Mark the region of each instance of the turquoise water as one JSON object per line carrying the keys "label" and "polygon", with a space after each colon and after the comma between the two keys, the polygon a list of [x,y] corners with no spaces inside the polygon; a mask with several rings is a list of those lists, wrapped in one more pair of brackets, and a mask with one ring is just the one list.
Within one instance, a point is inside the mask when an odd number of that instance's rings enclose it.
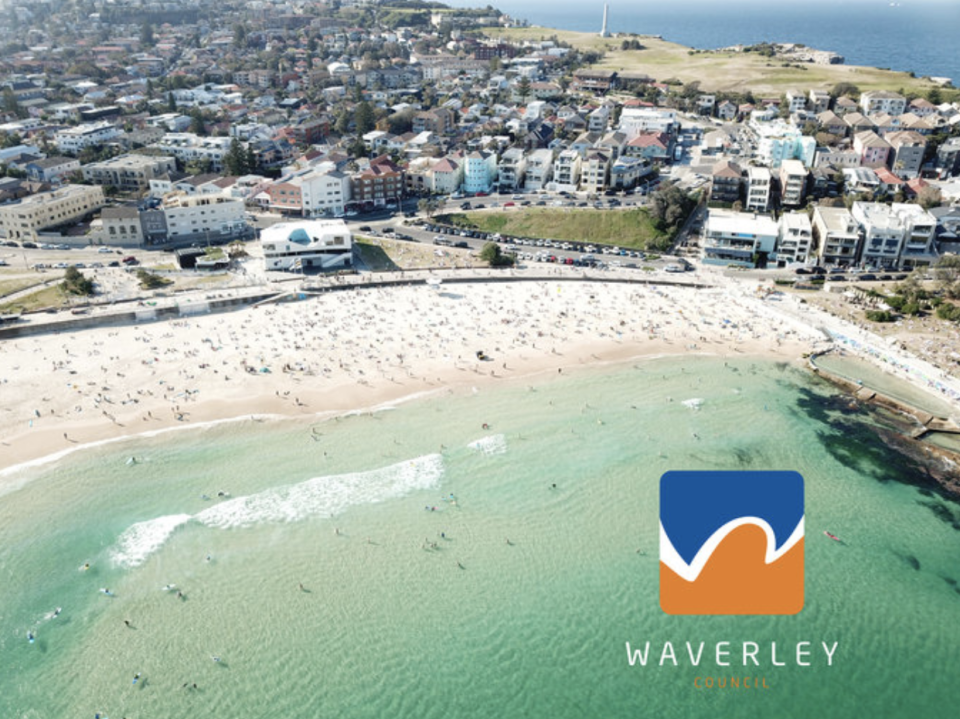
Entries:
{"label": "turquoise water", "polygon": [[[430,399],[319,423],[247,422],[133,440],[78,454],[23,473],[29,481],[0,498],[0,717],[138,717],[248,716],[278,717],[645,716],[672,717],[946,716],[954,707],[952,677],[960,643],[959,507],[925,488],[921,470],[886,448],[871,429],[871,419],[800,369],[770,362],[667,359]],[[798,469],[806,480],[806,605],[796,617],[668,617],[658,609],[657,486],[664,470],[677,469]],[[653,642],[655,657],[666,641],[707,643],[707,656],[716,641],[777,643],[781,655],[802,641],[840,643],[831,666],[742,667],[628,666],[625,643]],[[696,676],[765,676],[767,690],[695,690]],[[822,536],[825,528],[844,538],[843,546]]]}

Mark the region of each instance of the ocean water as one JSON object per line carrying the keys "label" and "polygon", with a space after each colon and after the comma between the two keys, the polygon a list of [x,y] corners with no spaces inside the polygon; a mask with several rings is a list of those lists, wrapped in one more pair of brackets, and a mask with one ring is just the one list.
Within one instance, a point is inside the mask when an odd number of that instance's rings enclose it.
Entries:
{"label": "ocean water", "polygon": [[[661,35],[667,40],[695,48],[708,49],[767,41],[801,43],[817,49],[834,51],[844,55],[847,64],[872,66],[960,80],[960,45],[953,38],[960,25],[960,5],[952,0],[917,0],[892,3],[879,0],[856,0],[841,3],[818,0],[769,3],[761,0],[732,0],[728,2],[714,2],[707,0],[680,0],[666,4],[611,0],[609,4],[609,31]],[[584,32],[599,32],[602,25],[603,3],[561,3],[544,0],[502,0],[494,5],[503,12],[541,26]],[[449,5],[467,7],[478,5],[469,0],[453,0]]]}
{"label": "ocean water", "polygon": [[[922,470],[881,443],[873,425],[896,421],[860,410],[802,369],[777,362],[683,357],[652,360],[443,395],[326,421],[247,421],[104,446],[8,477],[0,505],[0,714],[10,718],[115,717],[551,717],[885,717],[953,715],[956,696],[953,677],[960,637],[960,508],[926,487]],[[667,469],[791,469],[806,480],[806,606],[790,617],[671,617],[660,612],[658,598],[658,482]],[[781,659],[800,641],[839,643],[832,665],[770,667],[752,669],[628,664],[626,646],[669,640],[677,643],[730,641],[777,642]],[[696,676],[764,676],[769,690],[696,690]],[[843,545],[825,538],[823,529],[841,536]]]}

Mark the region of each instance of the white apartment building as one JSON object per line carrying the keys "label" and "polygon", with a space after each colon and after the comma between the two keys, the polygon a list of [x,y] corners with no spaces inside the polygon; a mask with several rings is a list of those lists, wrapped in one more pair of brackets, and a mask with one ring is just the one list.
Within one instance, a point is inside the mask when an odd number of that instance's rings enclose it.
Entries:
{"label": "white apartment building", "polygon": [[14,240],[35,240],[39,231],[67,224],[79,220],[104,206],[105,202],[102,186],[67,185],[59,189],[26,197],[18,202],[0,206],[0,230],[4,231],[7,238]]}
{"label": "white apartment building", "polygon": [[626,135],[628,142],[643,133],[664,133],[669,135],[679,127],[676,110],[664,108],[624,108],[621,113],[619,121],[618,130]]}
{"label": "white apartment building", "polygon": [[579,183],[582,159],[579,153],[574,150],[562,150],[554,161],[553,176],[553,182],[557,191],[576,191]]}
{"label": "white apartment building", "polygon": [[117,126],[108,122],[97,122],[84,124],[62,130],[55,134],[54,139],[59,152],[67,152],[75,154],[86,148],[104,144],[118,137],[121,133]]}
{"label": "white apartment building", "polygon": [[866,266],[891,269],[896,267],[903,247],[905,236],[905,227],[903,219],[888,206],[884,204],[858,201],[853,203],[852,214],[860,226],[863,238],[861,261]]}
{"label": "white apartment building", "polygon": [[905,113],[907,102],[906,98],[894,92],[878,90],[879,91],[868,91],[861,94],[860,103],[864,115],[869,116],[882,113],[895,116]]}
{"label": "white apartment building", "polygon": [[765,264],[766,258],[774,253],[779,232],[778,223],[769,216],[715,209],[710,209],[706,220],[702,253],[704,264],[727,265],[733,264],[750,267]]}
{"label": "white apartment building", "polygon": [[851,266],[857,263],[860,240],[860,235],[857,223],[850,211],[845,208],[839,208],[816,206],[812,222],[813,234],[816,244],[816,254],[821,265],[838,265]]}
{"label": "white apartment building", "polygon": [[299,271],[309,269],[334,269],[352,266],[352,234],[343,220],[324,220],[294,222],[277,224],[263,230],[261,236],[266,270]]}
{"label": "white apartment building", "polygon": [[334,216],[342,216],[345,210],[345,206],[351,199],[350,177],[336,170],[333,163],[323,163],[301,170],[281,178],[266,189],[270,199],[269,207],[280,212],[300,214],[305,217]]}
{"label": "white apartment building", "polygon": [[770,206],[771,184],[772,178],[769,168],[751,166],[747,168],[746,210],[760,212],[766,212]]}
{"label": "white apartment building", "polygon": [[598,194],[603,192],[607,187],[609,183],[608,179],[611,163],[609,155],[592,149],[581,162],[580,190],[589,193]]}
{"label": "white apartment building", "polygon": [[593,132],[602,133],[606,132],[610,117],[610,110],[605,104],[590,112],[587,118],[589,132]]}
{"label": "white apartment building", "polygon": [[771,122],[759,122],[752,119],[749,124],[750,129],[757,135],[757,162],[774,169],[778,168],[784,160],[794,159],[799,160],[808,168],[812,165],[816,148],[816,140],[812,137],[804,136],[799,128],[787,124],[780,120],[775,120]]}
{"label": "white apartment building", "polygon": [[932,264],[938,257],[935,244],[937,220],[931,213],[917,204],[893,203],[890,208],[900,219],[904,227],[904,241],[899,262],[899,266],[905,269],[911,269],[918,266]]}
{"label": "white apartment building", "polygon": [[553,173],[553,152],[548,149],[539,149],[532,152],[527,156],[523,189],[530,191],[536,191],[544,189],[548,183],[552,181]]}
{"label": "white apartment building", "polygon": [[435,162],[430,168],[428,172],[430,180],[430,188],[434,193],[448,195],[456,193],[463,183],[463,161],[447,157]]}
{"label": "white apartment building", "polygon": [[165,200],[162,209],[166,217],[167,235],[170,240],[184,239],[194,237],[201,241],[215,242],[238,235],[247,229],[244,202],[219,196],[207,195],[189,196],[179,192],[168,196]]}
{"label": "white apartment building", "polygon": [[102,162],[94,162],[83,166],[81,171],[84,179],[95,184],[115,187],[122,192],[143,192],[149,189],[151,179],[176,170],[176,161],[172,156],[132,155],[114,157]]}
{"label": "white apartment building", "polygon": [[793,263],[807,263],[811,256],[812,240],[812,227],[810,219],[805,212],[791,212],[781,215],[778,228],[779,232],[776,251],[778,265],[783,266]]}
{"label": "white apartment building", "polygon": [[495,154],[482,151],[473,151],[465,156],[463,164],[463,190],[467,193],[490,192],[497,175],[497,159]]}
{"label": "white apartment building", "polygon": [[152,146],[167,154],[171,155],[184,163],[197,162],[208,160],[213,171],[219,171],[223,169],[223,161],[230,149],[232,138],[226,137],[202,137],[192,133],[166,133],[163,138]]}

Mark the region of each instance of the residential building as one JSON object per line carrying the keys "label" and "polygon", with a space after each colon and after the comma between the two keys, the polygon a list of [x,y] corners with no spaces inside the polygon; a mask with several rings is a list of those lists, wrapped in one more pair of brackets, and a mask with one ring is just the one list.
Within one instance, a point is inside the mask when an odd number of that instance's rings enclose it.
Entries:
{"label": "residential building", "polygon": [[728,160],[721,160],[712,167],[711,180],[710,199],[717,202],[732,203],[737,202],[740,198],[742,179],[742,169],[735,163]]}
{"label": "residential building", "polygon": [[750,129],[757,135],[757,145],[756,156],[757,162],[773,169],[777,169],[784,160],[794,159],[799,160],[807,167],[812,166],[816,147],[816,142],[815,138],[803,135],[799,128],[787,124],[780,120],[775,120],[771,122],[759,122],[752,119],[749,124]]}
{"label": "residential building", "polygon": [[723,100],[717,107],[717,117],[725,121],[732,121],[737,117],[738,111],[738,106],[734,102],[727,100]]}
{"label": "residential building", "polygon": [[949,138],[943,142],[937,150],[937,166],[940,170],[942,176],[947,177],[954,176],[960,173],[960,137]]}
{"label": "residential building", "polygon": [[100,186],[67,185],[50,192],[39,193],[25,197],[17,203],[0,206],[0,228],[8,239],[17,240],[34,240],[40,231],[58,227],[78,221],[102,207],[105,203],[103,190]]}
{"label": "residential building", "polygon": [[553,177],[554,156],[552,150],[546,149],[539,149],[532,152],[527,156],[523,189],[530,191],[536,191],[545,189],[547,183],[551,182]]}
{"label": "residential building", "polygon": [[199,136],[193,133],[166,133],[154,146],[162,152],[173,156],[182,163],[208,163],[212,171],[221,171],[223,167],[223,161],[230,149],[233,138],[227,137],[209,137]]}
{"label": "residential building", "polygon": [[826,147],[819,147],[815,155],[814,168],[820,168],[829,165],[839,168],[855,168],[860,166],[861,159],[859,154],[852,150],[842,150]]}
{"label": "residential building", "polygon": [[308,269],[319,269],[324,270],[345,268],[352,266],[352,234],[343,220],[326,220],[279,223],[261,231],[261,242],[266,270],[301,271]]}
{"label": "residential building", "polygon": [[669,136],[675,134],[679,127],[676,110],[667,108],[637,108],[625,107],[621,113],[618,126],[618,130],[626,135],[629,141],[643,133],[663,133]]}
{"label": "residential building", "polygon": [[611,161],[609,155],[598,150],[590,150],[581,161],[580,190],[587,193],[596,194],[602,193],[607,187]]}
{"label": "residential building", "polygon": [[861,94],[860,105],[864,114],[869,115],[884,113],[891,115],[899,115],[904,113],[906,108],[907,102],[905,98],[900,94],[888,91],[868,91]]}
{"label": "residential building", "polygon": [[652,163],[644,158],[621,156],[614,161],[610,169],[610,187],[618,189],[630,189],[636,186],[640,179],[652,173],[654,169]]}
{"label": "residential building", "polygon": [[937,218],[930,212],[915,204],[893,203],[890,208],[894,214],[900,218],[904,228],[904,240],[898,266],[904,269],[912,269],[918,266],[932,265],[938,257],[935,246],[937,223]]}
{"label": "residential building", "polygon": [[810,219],[806,212],[788,212],[782,214],[778,225],[778,237],[776,250],[777,265],[782,267],[794,263],[807,263],[811,257],[812,237],[812,227]]}
{"label": "residential building", "polygon": [[796,207],[803,204],[806,182],[808,173],[802,162],[798,160],[786,160],[781,163],[779,175],[780,183],[780,197],[781,205],[787,207]]}
{"label": "residential building", "polygon": [[859,261],[860,232],[857,223],[850,211],[844,208],[816,206],[814,210],[812,225],[813,236],[816,243],[816,253],[821,265],[853,266]]}
{"label": "residential building", "polygon": [[23,165],[28,178],[37,182],[58,183],[73,173],[80,171],[80,163],[77,159],[61,156],[55,156],[47,158],[33,160]]}
{"label": "residential building", "polygon": [[905,131],[891,133],[884,138],[889,144],[891,148],[891,153],[889,157],[889,166],[899,177],[908,179],[919,176],[925,153],[927,141],[921,134],[906,129]]}
{"label": "residential building", "polygon": [[301,170],[280,179],[268,187],[266,191],[270,199],[269,208],[287,214],[298,214],[304,217],[343,216],[346,204],[351,200],[350,191],[351,187],[349,177],[336,169],[333,163],[322,164]]}
{"label": "residential building", "polygon": [[512,147],[503,152],[498,163],[498,186],[501,192],[512,192],[523,187],[526,164],[526,159],[522,148]]}
{"label": "residential building", "polygon": [[861,262],[866,266],[892,270],[897,266],[905,238],[905,227],[902,218],[885,204],[858,201],[853,203],[852,214],[855,220],[859,223],[863,237],[863,246],[861,254]]}
{"label": "residential building", "polygon": [[445,157],[434,163],[429,170],[430,180],[430,190],[434,193],[448,195],[456,193],[463,184],[463,163],[461,158]]}
{"label": "residential building", "polygon": [[749,211],[765,212],[769,209],[772,180],[771,172],[768,168],[751,166],[747,170],[747,184],[745,209]]}
{"label": "residential building", "polygon": [[732,264],[749,267],[766,267],[767,258],[774,253],[779,232],[777,222],[769,216],[725,210],[710,209],[707,214],[702,251],[704,264],[727,265]]}
{"label": "residential building", "polygon": [[384,155],[370,160],[368,168],[350,176],[350,203],[372,207],[377,206],[384,206],[389,203],[398,202],[402,196],[404,187],[403,170]]}
{"label": "residential building", "polygon": [[455,113],[451,109],[442,107],[431,110],[419,112],[414,116],[412,124],[412,132],[417,133],[427,131],[439,135],[443,135],[455,129],[456,123]]}
{"label": "residential building", "polygon": [[850,127],[845,120],[832,111],[826,110],[817,114],[817,120],[820,130],[840,137],[844,137]]}
{"label": "residential building", "polygon": [[242,201],[224,197],[203,195],[191,196],[176,191],[165,198],[162,207],[165,217],[168,241],[221,242],[237,238],[245,234],[248,230],[245,215],[245,207]]}
{"label": "residential building", "polygon": [[850,195],[864,193],[874,195],[880,191],[881,182],[875,170],[868,167],[854,167],[852,168],[844,168],[842,171],[844,178],[844,189],[846,194]]}
{"label": "residential building", "polygon": [[796,90],[789,90],[785,93],[789,114],[791,115],[798,112],[805,111],[807,107],[807,99],[804,93]]}
{"label": "residential building", "polygon": [[556,191],[576,191],[579,183],[580,172],[582,160],[580,154],[573,149],[561,151],[558,155],[554,162],[553,177]]}
{"label": "residential building", "polygon": [[847,135],[854,135],[860,132],[877,130],[873,120],[858,112],[851,112],[842,116],[843,121],[847,124],[848,128]]}
{"label": "residential building", "polygon": [[829,93],[825,91],[813,89],[809,91],[808,100],[809,109],[815,114],[819,114],[829,110],[831,98]]}
{"label": "residential building", "polygon": [[144,243],[144,237],[139,212],[135,207],[106,207],[101,211],[98,244],[119,247],[142,247]]}
{"label": "residential building", "polygon": [[79,125],[61,130],[55,134],[54,140],[59,152],[66,152],[75,154],[86,148],[101,145],[112,140],[121,134],[120,129],[112,123],[106,122],[99,122]]}
{"label": "residential building", "polygon": [[101,186],[111,186],[124,193],[141,193],[149,190],[151,180],[176,170],[176,162],[174,157],[132,154],[119,156],[100,162],[94,162],[83,166],[82,173],[84,180]]}
{"label": "residential building", "polygon": [[463,183],[463,192],[473,194],[480,192],[490,192],[497,177],[497,159],[495,153],[476,150],[467,154],[464,158]]}
{"label": "residential building", "polygon": [[628,141],[623,151],[626,156],[638,157],[663,163],[671,160],[672,156],[674,143],[671,137],[662,132],[642,132]]}
{"label": "residential building", "polygon": [[579,69],[574,72],[573,76],[573,80],[570,87],[572,91],[588,91],[602,94],[617,88],[617,72],[613,71]]}
{"label": "residential building", "polygon": [[588,126],[588,131],[592,132],[601,133],[606,132],[608,124],[610,120],[610,109],[605,105],[601,105],[588,114],[587,118]]}
{"label": "residential building", "polygon": [[855,134],[853,142],[853,147],[860,157],[861,165],[867,167],[880,167],[886,165],[890,153],[891,147],[889,143],[873,131],[866,131]]}

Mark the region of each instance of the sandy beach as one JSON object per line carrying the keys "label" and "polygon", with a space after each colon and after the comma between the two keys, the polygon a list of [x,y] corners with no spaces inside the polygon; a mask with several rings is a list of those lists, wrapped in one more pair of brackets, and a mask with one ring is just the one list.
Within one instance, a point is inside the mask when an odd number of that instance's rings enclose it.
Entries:
{"label": "sandy beach", "polygon": [[234,418],[280,416],[321,416],[370,407],[420,394],[573,371],[581,367],[639,357],[688,354],[776,356],[791,362],[828,343],[820,329],[828,316],[795,303],[763,301],[753,291],[756,286],[710,274],[700,278],[717,286],[704,289],[673,286],[539,280],[509,283],[353,289],[292,303],[270,304],[224,313],[125,326],[99,327],[66,334],[44,334],[4,341],[0,358],[2,469],[113,438]]}

